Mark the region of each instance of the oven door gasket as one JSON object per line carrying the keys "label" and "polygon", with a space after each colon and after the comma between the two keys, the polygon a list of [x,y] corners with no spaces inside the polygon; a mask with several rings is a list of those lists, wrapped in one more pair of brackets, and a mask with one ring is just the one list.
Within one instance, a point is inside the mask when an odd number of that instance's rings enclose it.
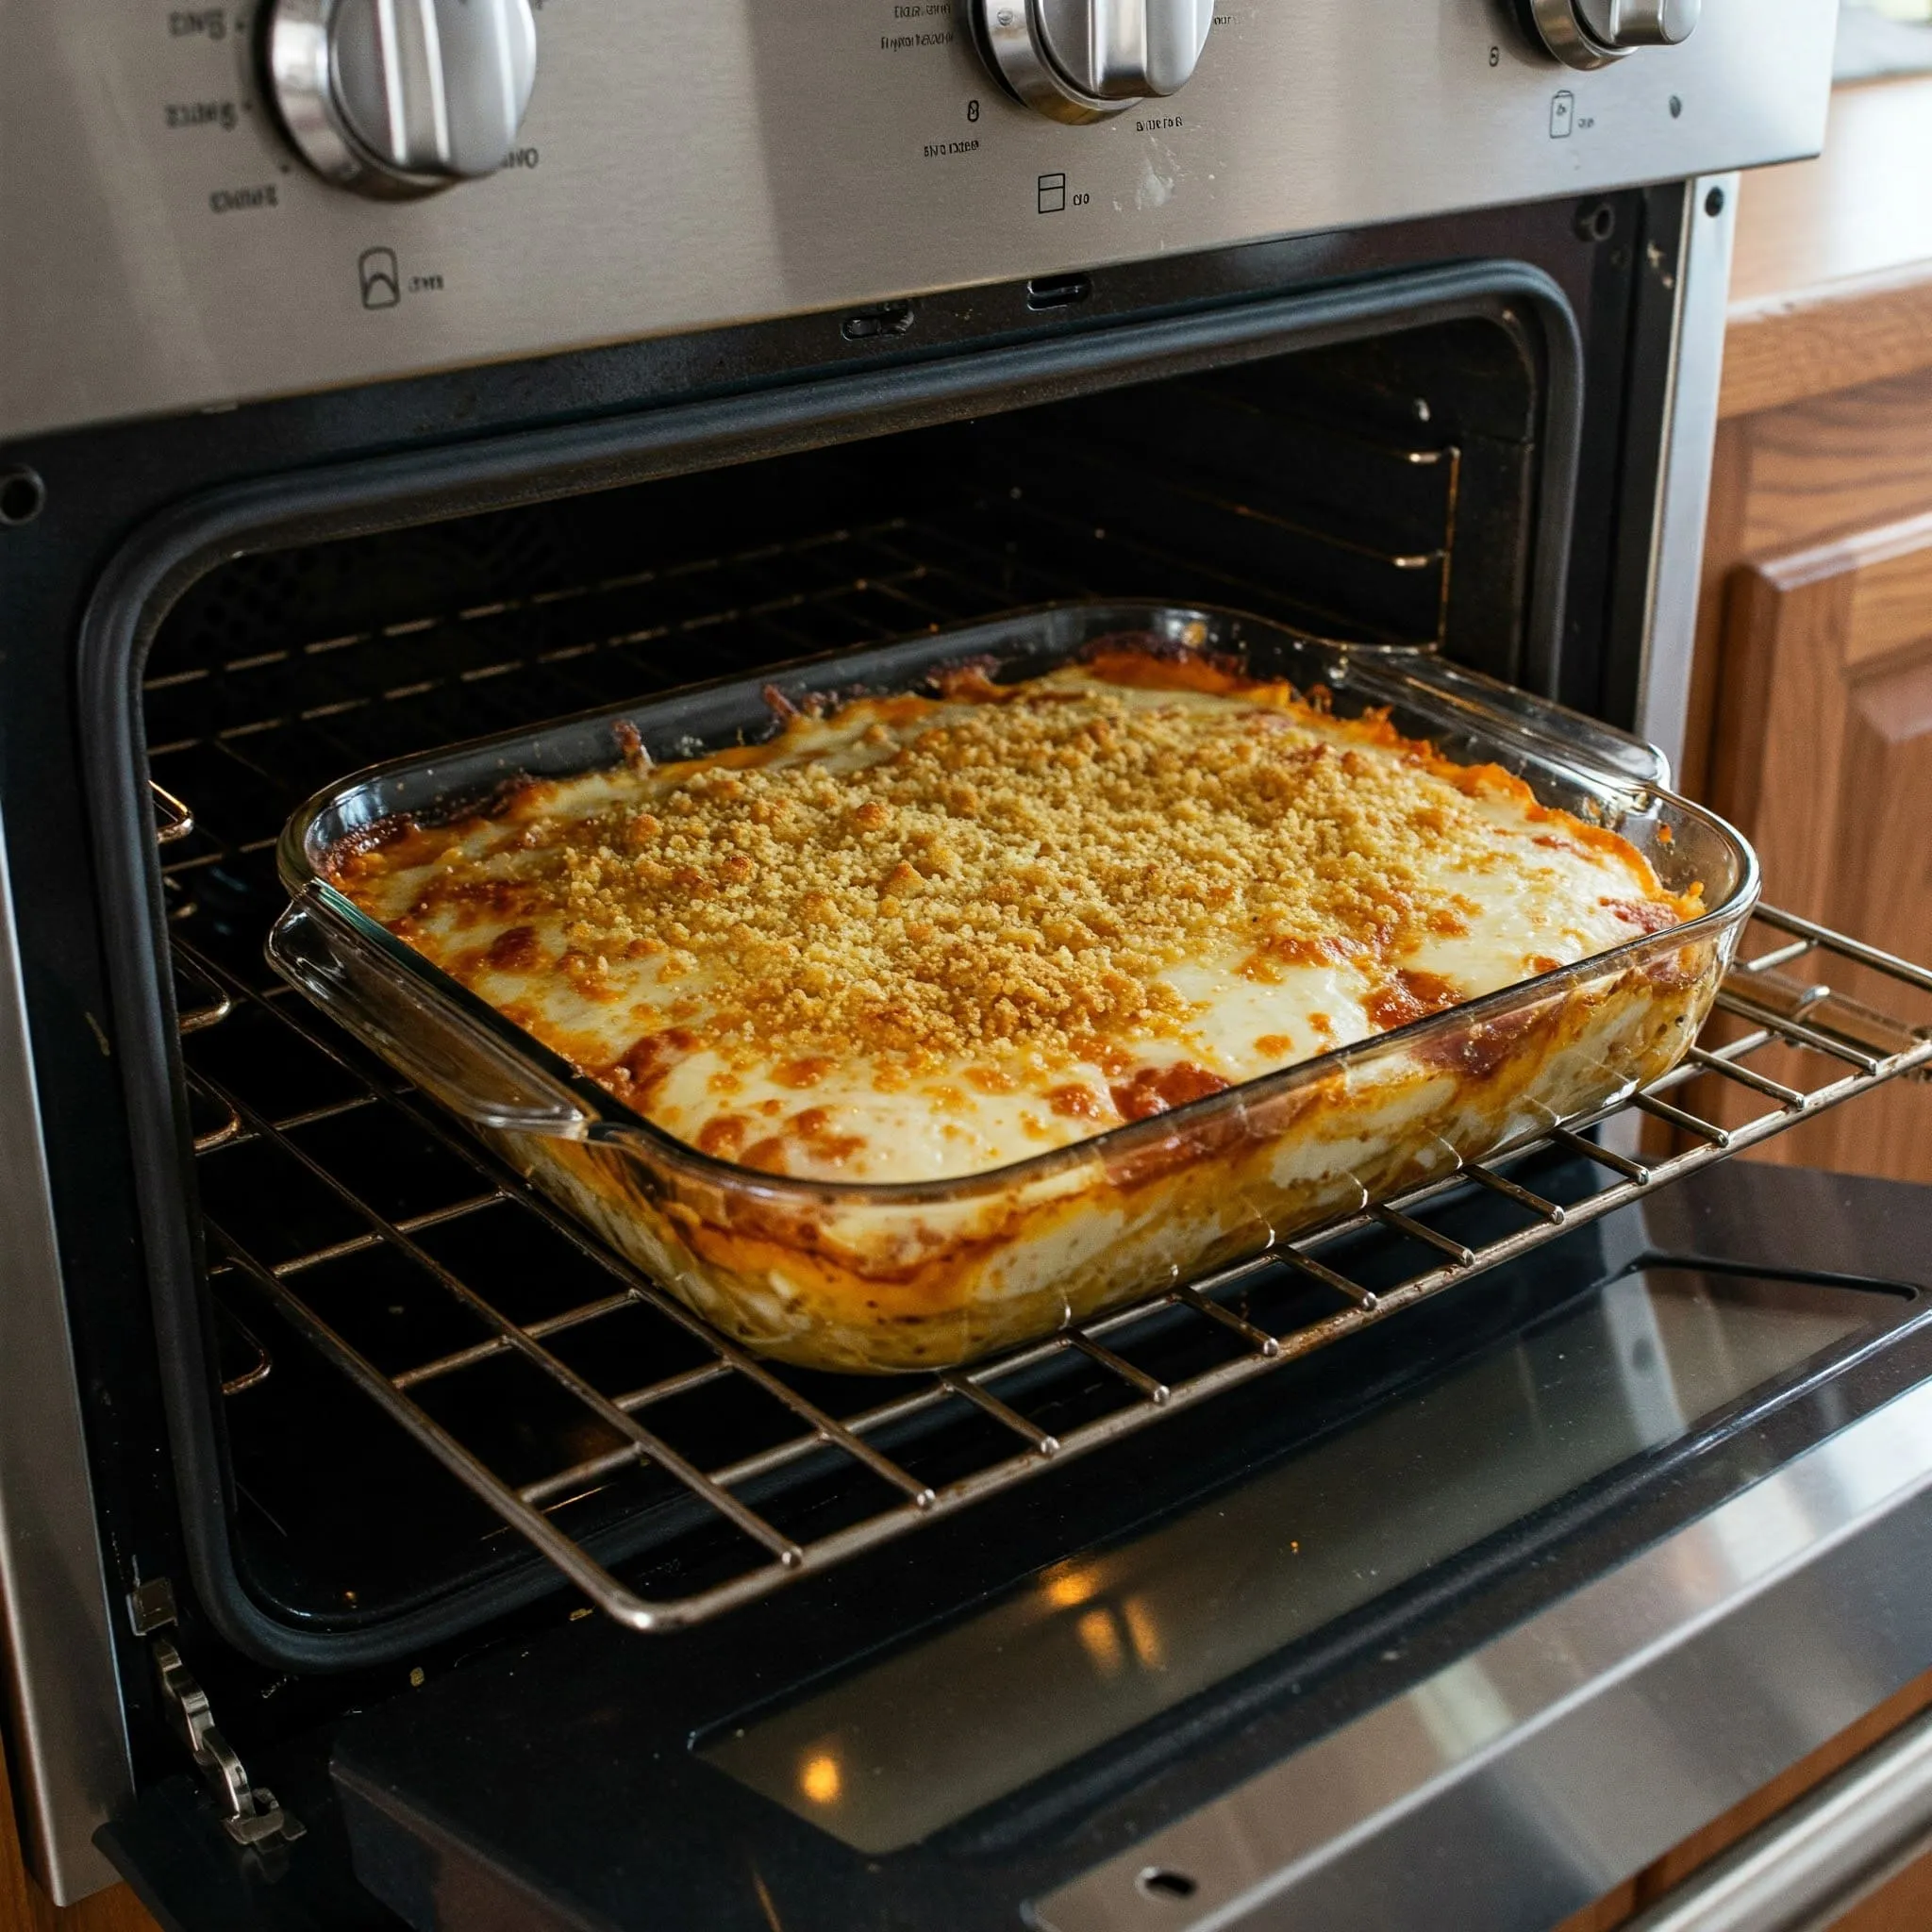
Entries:
{"label": "oven door gasket", "polygon": [[1526,262],[1495,260],[1406,271],[1009,347],[905,365],[265,478],[184,501],[136,531],[109,561],[86,608],[77,653],[83,763],[104,897],[118,1056],[123,1066],[165,1405],[190,1569],[199,1603],[225,1639],[262,1662],[298,1672],[358,1669],[393,1660],[549,1593],[558,1580],[543,1567],[465,1588],[386,1624],[349,1632],[299,1629],[269,1614],[242,1587],[230,1540],[227,1465],[214,1418],[220,1382],[197,1225],[183,1206],[196,1198],[142,717],[142,676],[147,652],[168,612],[194,580],[239,555],[356,536],[667,477],[1434,325],[1481,319],[1507,329],[1539,366],[1540,460],[1524,647],[1534,687],[1553,682],[1582,424],[1582,342],[1575,317],[1557,282]]}

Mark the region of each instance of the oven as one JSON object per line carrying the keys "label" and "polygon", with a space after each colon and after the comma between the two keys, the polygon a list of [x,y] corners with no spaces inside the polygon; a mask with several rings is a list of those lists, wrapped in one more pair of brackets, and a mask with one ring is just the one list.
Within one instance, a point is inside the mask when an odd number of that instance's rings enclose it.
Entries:
{"label": "oven", "polygon": [[1928,1668],[1932,1198],[1912,1188],[1724,1158],[1932,1060],[1932,974],[1767,909],[1694,1059],[1656,1088],[1295,1241],[989,1363],[880,1380],[782,1370],[713,1333],[295,993],[265,962],[282,824],[311,791],[370,763],[694,684],[1078,599],[1237,609],[1351,648],[1424,648],[1641,787],[1663,784],[1682,740],[1736,171],[1817,149],[1835,11],[1824,0],[1307,0],[1295,6],[965,0],[673,9],[642,0],[286,0],[177,9],[125,0],[0,17],[10,347],[0,372],[1,1251],[0,1540],[12,1779],[31,1865],[58,1901],[126,1875],[168,1925],[860,1927],[1555,1924]]}

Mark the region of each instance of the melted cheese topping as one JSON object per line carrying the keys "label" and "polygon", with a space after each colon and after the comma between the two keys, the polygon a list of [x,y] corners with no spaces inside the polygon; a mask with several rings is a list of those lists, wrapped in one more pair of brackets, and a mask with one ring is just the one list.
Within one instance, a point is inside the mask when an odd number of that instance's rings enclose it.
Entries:
{"label": "melted cheese topping", "polygon": [[637,1111],[701,1150],[764,1172],[861,1182],[933,1180],[986,1171],[1167,1109],[1612,947],[1702,909],[1663,891],[1646,859],[1622,838],[1538,804],[1524,784],[1494,766],[1457,767],[1373,715],[1345,722],[1290,690],[1131,638],[1098,647],[1088,663],[1011,687],[956,674],[937,695],[861,699],[823,717],[792,714],[769,743],[654,768],[630,738],[623,765],[572,780],[523,782],[484,811],[441,827],[393,822],[338,850],[329,875],[358,905]]}

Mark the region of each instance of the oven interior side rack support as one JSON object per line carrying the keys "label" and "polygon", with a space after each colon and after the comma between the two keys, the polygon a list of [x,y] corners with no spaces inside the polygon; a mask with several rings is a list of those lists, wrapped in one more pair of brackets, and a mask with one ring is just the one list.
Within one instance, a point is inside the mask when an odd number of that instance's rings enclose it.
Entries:
{"label": "oven interior side rack support", "polygon": [[[1144,1428],[1184,1407],[1269,1373],[1624,1206],[1652,1191],[1903,1075],[1932,1074],[1932,1025],[1907,1024],[1814,977],[1827,962],[1907,995],[1932,995],[1932,972],[1790,914],[1761,906],[1754,917],[1777,941],[1733,966],[1703,1039],[1674,1072],[1611,1107],[1562,1122],[1482,1164],[1470,1164],[1224,1269],[987,1362],[869,1386],[876,1392],[835,1408],[714,1331],[639,1273],[604,1250],[440,1115],[274,992],[251,988],[176,937],[185,1029],[210,1027],[241,1004],[266,1005],[363,1088],[348,1108],[386,1098],[475,1173],[473,1189],[429,1212],[388,1214],[333,1174],[293,1137],[311,1115],[276,1119],[205,1071],[190,1070],[191,1091],[214,1124],[197,1133],[198,1152],[267,1141],[307,1171],[358,1230],[317,1249],[269,1258],[209,1214],[210,1267],[248,1283],[304,1340],[604,1611],[630,1629],[653,1633],[695,1624]],[[743,1558],[720,1578],[680,1594],[641,1594],[554,1517],[558,1507],[640,1466],[673,1483],[704,1513],[739,1533]],[[538,1321],[517,1321],[423,1242],[424,1235],[514,1197],[609,1274],[609,1291]],[[484,1341],[399,1367],[377,1364],[316,1307],[304,1276],[358,1252],[383,1252],[423,1273],[488,1331]],[[425,1396],[507,1357],[536,1372],[578,1417],[595,1450],[539,1473],[505,1471],[441,1421]],[[602,1322],[642,1306],[679,1329],[703,1359],[634,1390],[602,1390],[558,1349]],[[713,1384],[752,1386],[787,1417],[778,1439],[709,1459],[690,1457],[651,1424],[652,1413]],[[758,1485],[828,1462],[865,1472],[891,1499],[819,1535],[794,1534],[758,1506]],[[894,1441],[948,1404],[973,1410],[1003,1436],[1008,1453],[949,1481],[934,1484],[897,1458]],[[1028,1373],[1073,1354],[1111,1384],[1119,1405],[1068,1430],[1047,1428],[1027,1413]],[[1191,1319],[1219,1332],[1223,1357],[1189,1375],[1163,1378],[1134,1360],[1136,1336],[1153,1323]],[[1279,1329],[1252,1321],[1238,1303],[1258,1276],[1286,1268],[1327,1298],[1326,1312]],[[1509,1202],[1523,1219],[1516,1230],[1474,1247],[1419,1216],[1474,1190]],[[1336,1244],[1373,1227],[1402,1238],[1426,1263],[1373,1291],[1351,1278]],[[1587,1161],[1604,1184],[1565,1205],[1542,1197],[1507,1171],[1538,1153],[1563,1152]],[[1722,1127],[1667,1096],[1703,1078],[1765,1105],[1743,1124]],[[1587,1137],[1621,1116],[1674,1129],[1681,1150],[1649,1161]],[[1830,1069],[1808,1086],[1774,1076],[1752,1061],[1766,1050]],[[227,1384],[231,1394],[269,1377],[266,1357]]]}

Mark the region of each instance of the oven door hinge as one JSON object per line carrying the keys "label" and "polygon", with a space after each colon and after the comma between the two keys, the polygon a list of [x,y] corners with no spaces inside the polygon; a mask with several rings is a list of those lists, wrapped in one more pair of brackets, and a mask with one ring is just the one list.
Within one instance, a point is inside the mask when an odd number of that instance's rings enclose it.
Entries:
{"label": "oven door hinge", "polygon": [[242,1761],[217,1727],[208,1696],[188,1669],[173,1639],[154,1632],[174,1623],[172,1591],[163,1578],[144,1586],[130,1597],[130,1612],[138,1633],[150,1636],[162,1698],[196,1764],[223,1809],[223,1829],[241,1846],[262,1847],[276,1840],[291,1842],[304,1836],[307,1827],[279,1805],[270,1789],[254,1785]]}

